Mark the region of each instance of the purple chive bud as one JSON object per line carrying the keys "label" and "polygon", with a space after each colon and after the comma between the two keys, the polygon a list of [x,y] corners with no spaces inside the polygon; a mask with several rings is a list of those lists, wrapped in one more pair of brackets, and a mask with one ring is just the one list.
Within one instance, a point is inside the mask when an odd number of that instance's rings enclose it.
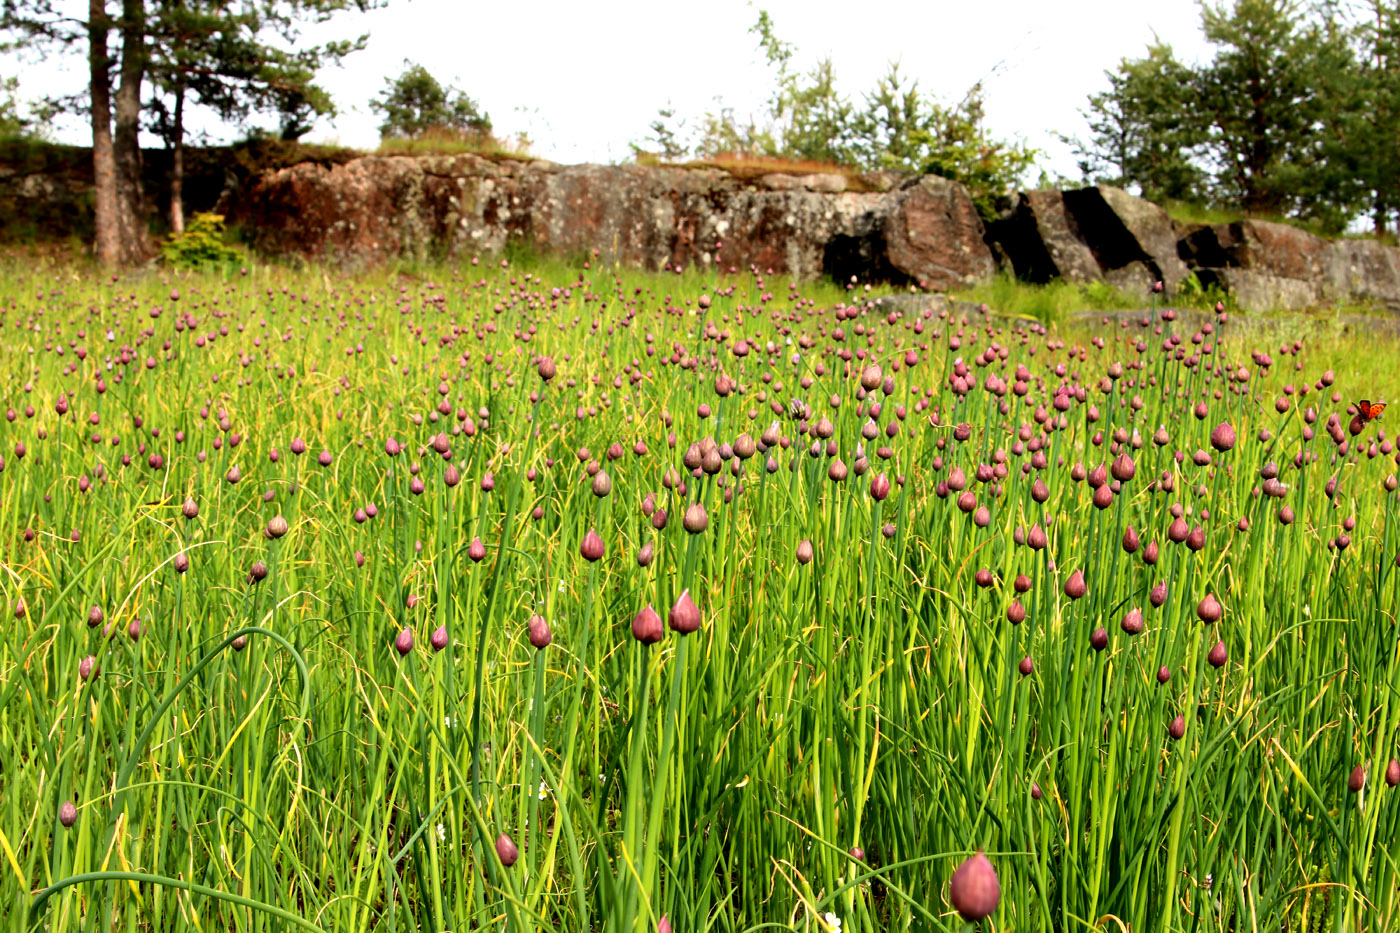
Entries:
{"label": "purple chive bud", "polygon": [[1032,581],[1026,574],[1018,574],[1013,582],[1013,587],[1016,593],[1023,594],[1030,591],[1032,585]]}
{"label": "purple chive bud", "polygon": [[1042,799],[1043,794],[1041,789],[1037,783],[1032,782],[1031,787],[1031,793],[1032,799],[1037,800]]}
{"label": "purple chive bud", "polygon": [[1190,528],[1183,518],[1178,516],[1173,521],[1169,527],[1167,534],[1168,539],[1174,543],[1180,543],[1185,542],[1190,534]]}
{"label": "purple chive bud", "polygon": [[699,534],[706,530],[708,523],[708,518],[703,505],[696,501],[686,508],[683,518],[683,525],[686,531],[691,534]]}
{"label": "purple chive bud", "polygon": [[632,623],[632,633],[634,638],[644,646],[648,646],[661,641],[664,636],[664,627],[661,619],[649,604],[636,614]]}
{"label": "purple chive bud", "polygon": [[1018,671],[1022,677],[1028,676],[1033,672],[1034,666],[1033,661],[1028,654],[1018,663]]}
{"label": "purple chive bud", "polygon": [[292,453],[298,456],[306,452],[307,446],[302,438],[298,436],[291,441],[290,446]]}
{"label": "purple chive bud", "polygon": [[650,565],[654,558],[654,543],[649,541],[638,551],[637,558],[638,565],[642,567],[646,567]]}
{"label": "purple chive bud", "polygon": [[1027,542],[1031,549],[1037,551],[1042,550],[1047,546],[1048,542],[1046,534],[1043,528],[1037,523],[1031,529],[1027,537]]}
{"label": "purple chive bud", "polygon": [[1156,676],[1159,684],[1165,684],[1170,680],[1171,676],[1170,670],[1165,664],[1159,667]]}
{"label": "purple chive bud", "polygon": [[78,815],[76,807],[72,801],[64,801],[60,807],[58,813],[58,819],[61,825],[65,828],[71,828],[77,820]]}
{"label": "purple chive bud", "polygon": [[701,622],[701,616],[698,608],[692,599],[687,588],[679,597],[669,613],[669,623],[671,628],[682,636],[692,633],[699,629]]}
{"label": "purple chive bud", "polygon": [[1122,546],[1124,551],[1129,554],[1136,553],[1140,545],[1140,540],[1138,534],[1130,524],[1125,530],[1122,541]]}
{"label": "purple chive bud", "polygon": [[1109,636],[1106,630],[1101,626],[1095,628],[1091,634],[1090,644],[1094,651],[1101,652],[1107,647],[1109,640]]}
{"label": "purple chive bud", "polygon": [[1347,782],[1348,790],[1352,793],[1359,793],[1364,787],[1366,779],[1366,772],[1363,764],[1358,764],[1351,772]]}
{"label": "purple chive bud", "polygon": [[1235,446],[1237,438],[1234,428],[1227,422],[1223,422],[1213,429],[1210,436],[1210,443],[1215,450],[1221,452],[1230,450]]}
{"label": "purple chive bud", "polygon": [[593,477],[591,489],[594,496],[598,498],[606,498],[610,493],[612,489],[612,480],[606,471],[601,471]]}
{"label": "purple chive bud", "polygon": [[193,498],[187,498],[182,506],[182,514],[186,520],[192,520],[198,516],[199,511],[198,506]]}
{"label": "purple chive bud", "polygon": [[385,442],[384,449],[387,455],[394,457],[398,455],[402,449],[398,441],[392,437],[388,437]]}
{"label": "purple chive bud", "polygon": [[1223,641],[1218,641],[1210,650],[1208,654],[1208,660],[1212,667],[1217,668],[1224,666],[1228,659],[1228,654],[1227,649]]}
{"label": "purple chive bud", "polygon": [[468,556],[474,562],[479,562],[485,558],[486,554],[485,546],[481,541],[479,537],[475,537],[468,547]]}
{"label": "purple chive bud", "polygon": [[1175,741],[1180,740],[1184,735],[1186,726],[1184,717],[1179,714],[1169,723],[1168,730],[1169,736]]}
{"label": "purple chive bud", "polygon": [[1121,621],[1121,627],[1124,632],[1131,636],[1139,635],[1144,629],[1144,621],[1141,609],[1135,607],[1125,614]]}
{"label": "purple chive bud", "polygon": [[1207,625],[1219,622],[1223,615],[1223,608],[1214,595],[1209,593],[1198,604],[1196,611],[1199,619]]}
{"label": "purple chive bud", "polygon": [[509,868],[515,864],[519,856],[518,848],[508,834],[502,833],[498,837],[495,843],[496,853],[503,866]]}
{"label": "purple chive bud", "polygon": [[1166,583],[1160,581],[1153,586],[1149,593],[1149,601],[1154,608],[1160,608],[1166,601],[1168,594],[1168,589]]}
{"label": "purple chive bud", "polygon": [[605,545],[594,529],[590,529],[586,534],[580,546],[580,553],[589,563],[599,561],[605,554]]}
{"label": "purple chive bud", "polygon": [[872,480],[870,489],[872,498],[878,501],[884,501],[890,493],[891,489],[890,482],[884,473],[880,473]]}
{"label": "purple chive bud", "polygon": [[667,915],[662,915],[657,926],[657,933],[673,933],[671,924]]}
{"label": "purple chive bud", "polygon": [[[799,564],[805,565],[811,562],[814,557],[814,548],[810,540],[804,539],[798,545],[796,553],[796,557]],[[1396,560],[1400,560],[1399,555]]]}
{"label": "purple chive bud", "polygon": [[406,656],[412,651],[414,642],[411,629],[406,627],[399,633],[394,642],[394,646],[401,656]]}
{"label": "purple chive bud", "polygon": [[552,641],[552,632],[546,620],[538,614],[533,614],[529,620],[527,628],[529,640],[532,646],[538,650],[545,649]]}
{"label": "purple chive bud", "polygon": [[553,379],[557,373],[557,368],[555,362],[548,356],[541,358],[537,366],[537,372],[540,378],[547,383]]}
{"label": "purple chive bud", "polygon": [[1159,546],[1157,542],[1153,541],[1148,544],[1143,553],[1143,560],[1146,565],[1156,565],[1159,555]]}
{"label": "purple chive bud", "polygon": [[274,540],[280,538],[288,533],[289,527],[287,520],[282,515],[277,515],[268,521],[266,527],[266,533],[267,537]]}
{"label": "purple chive bud", "polygon": [[237,652],[241,652],[246,646],[248,641],[248,637],[246,634],[242,634],[233,639],[230,645]]}
{"label": "purple chive bud", "polygon": [[1400,785],[1400,760],[1392,758],[1389,762],[1385,772],[1385,780],[1388,786],[1393,787]]}
{"label": "purple chive bud", "polygon": [[1006,612],[1006,619],[1013,625],[1018,625],[1023,622],[1026,616],[1026,611],[1020,600],[1016,600],[1011,603]]}
{"label": "purple chive bud", "polygon": [[179,552],[174,557],[172,561],[173,567],[177,573],[184,574],[189,569],[190,563],[188,556],[183,552]]}
{"label": "purple chive bud", "polygon": [[132,619],[128,626],[127,632],[132,641],[139,641],[143,631],[141,621],[139,617]]}
{"label": "purple chive bud", "polygon": [[853,846],[849,851],[850,857],[857,861],[865,861],[865,852],[860,846]]}
{"label": "purple chive bud", "polygon": [[430,644],[434,652],[439,652],[445,649],[449,643],[449,636],[446,625],[443,625],[436,628],[430,637]]}
{"label": "purple chive bud", "polygon": [[1094,506],[1101,510],[1109,508],[1113,502],[1113,493],[1111,488],[1105,484],[1095,489],[1092,495],[1092,501]]}
{"label": "purple chive bud", "polygon": [[990,588],[995,580],[990,570],[983,568],[976,571],[974,575],[974,582],[980,588]]}
{"label": "purple chive bud", "polygon": [[79,675],[82,681],[88,681],[99,670],[94,656],[88,655],[79,663]]}
{"label": "purple chive bud", "polygon": [[1000,886],[994,867],[980,850],[976,855],[967,859],[955,870],[950,881],[949,894],[950,901],[964,919],[974,923],[989,916],[995,911],[1000,899]]}
{"label": "purple chive bud", "polygon": [[323,450],[318,456],[318,462],[321,467],[329,467],[332,463],[333,459],[331,453],[327,450]]}
{"label": "purple chive bud", "polygon": [[1087,587],[1081,571],[1075,570],[1066,581],[1064,585],[1064,594],[1071,599],[1077,600],[1083,597],[1087,591]]}

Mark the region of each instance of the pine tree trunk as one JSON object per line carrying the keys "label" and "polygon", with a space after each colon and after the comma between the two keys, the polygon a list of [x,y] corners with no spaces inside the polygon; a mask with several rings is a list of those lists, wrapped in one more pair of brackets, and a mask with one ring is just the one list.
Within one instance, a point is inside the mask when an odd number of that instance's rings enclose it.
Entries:
{"label": "pine tree trunk", "polygon": [[115,164],[111,120],[111,90],[110,61],[107,47],[110,27],[104,0],[89,0],[88,28],[90,77],[90,107],[94,177],[95,257],[102,266],[111,267],[119,264],[120,258]]}
{"label": "pine tree trunk", "polygon": [[147,55],[144,32],[146,27],[145,0],[124,0],[121,27],[122,39],[121,82],[115,94],[115,153],[118,209],[122,262],[129,265],[143,263],[152,252],[146,218],[142,181],[142,162],[139,138],[141,103],[140,95]]}
{"label": "pine tree trunk", "polygon": [[170,184],[170,224],[172,233],[179,235],[184,232],[183,185],[184,168],[183,109],[185,90],[182,82],[176,85],[173,121],[172,164]]}

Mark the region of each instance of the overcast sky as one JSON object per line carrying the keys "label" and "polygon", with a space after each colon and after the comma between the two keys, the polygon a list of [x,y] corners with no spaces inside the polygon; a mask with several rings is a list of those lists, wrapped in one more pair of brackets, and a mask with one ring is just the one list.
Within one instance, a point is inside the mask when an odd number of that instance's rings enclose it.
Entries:
{"label": "overcast sky", "polygon": [[[471,3],[465,0],[390,0],[388,7],[368,14],[344,15],[308,36],[331,38],[369,34],[369,47],[321,76],[342,113],[320,124],[307,139],[371,148],[377,141],[377,118],[366,104],[408,58],[425,66],[439,79],[465,89],[490,115],[498,133],[528,132],[536,154],[561,162],[616,162],[630,157],[629,141],[642,141],[659,108],[670,104],[680,116],[699,117],[720,98],[740,115],[757,114],[772,88],[772,77],[749,30],[762,6],[770,11],[779,37],[797,47],[797,64],[804,69],[829,53],[841,90],[857,100],[894,61],[925,90],[955,102],[979,79],[985,83],[987,124],[999,136],[1019,137],[1045,153],[1043,164],[1051,171],[1077,176],[1071,151],[1054,138],[1055,131],[1083,135],[1085,97],[1106,86],[1103,72],[1124,57],[1138,57],[1155,33],[1190,61],[1208,57],[1195,0],[971,0],[930,2],[773,0],[715,0],[702,4],[639,0],[612,2]],[[65,62],[37,65],[0,59],[0,75],[19,75],[21,97],[80,90],[86,77],[82,54]],[[80,118],[62,118],[53,130],[65,142],[86,143],[88,132]],[[229,141],[239,130],[202,122],[212,141]]]}

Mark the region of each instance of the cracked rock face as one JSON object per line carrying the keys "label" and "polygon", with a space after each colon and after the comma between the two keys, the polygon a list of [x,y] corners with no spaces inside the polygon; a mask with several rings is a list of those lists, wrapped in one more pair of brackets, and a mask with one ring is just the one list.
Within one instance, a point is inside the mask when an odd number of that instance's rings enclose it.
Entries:
{"label": "cracked rock face", "polygon": [[839,174],[765,175],[746,182],[720,169],[616,165],[563,166],[541,161],[493,160],[466,154],[451,156],[370,156],[333,166],[303,163],[262,176],[232,207],[233,219],[253,232],[255,246],[263,252],[356,265],[403,257],[422,259],[498,253],[512,240],[542,252],[581,255],[596,249],[602,259],[650,269],[753,266],[806,279],[824,275],[923,283],[938,290],[987,279],[996,268],[979,218],[963,186],[931,175],[912,178],[879,172],[853,180]]}
{"label": "cracked rock face", "polygon": [[1299,309],[1343,301],[1368,301],[1392,310],[1400,310],[1400,250],[1371,240],[1327,240],[1288,225],[1254,220],[1188,227],[1180,242],[1181,253],[1195,269],[1203,284],[1216,284],[1233,293],[1241,309],[1255,311]]}
{"label": "cracked rock face", "polygon": [[1144,293],[1158,280],[1172,293],[1189,272],[1178,254],[1177,233],[1163,208],[1108,185],[1069,190],[1036,190],[1019,192],[1011,210],[991,225],[989,234],[1003,260],[1024,280],[1043,283],[1057,277],[1076,282],[1106,281],[1126,291]]}

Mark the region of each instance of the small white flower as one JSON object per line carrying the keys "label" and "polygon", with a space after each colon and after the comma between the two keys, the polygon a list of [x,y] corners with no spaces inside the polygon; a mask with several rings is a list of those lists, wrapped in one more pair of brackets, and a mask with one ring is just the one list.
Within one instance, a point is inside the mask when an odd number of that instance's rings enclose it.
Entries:
{"label": "small white flower", "polygon": [[1311,613],[1309,604],[1305,604],[1302,611],[1305,616],[1310,617]]}
{"label": "small white flower", "polygon": [[606,783],[606,775],[603,773],[599,773],[598,778],[599,783],[602,784]]}
{"label": "small white flower", "polygon": [[449,715],[445,715],[444,720],[444,726],[449,729],[455,728],[457,721],[456,717]]}
{"label": "small white flower", "polygon": [[542,781],[541,780],[538,791],[538,799],[542,801],[546,799],[548,795],[547,792],[548,790],[546,782]]}
{"label": "small white flower", "polygon": [[442,823],[438,823],[436,827],[437,831],[440,841],[445,841],[446,835],[445,827]]}
{"label": "small white flower", "polygon": [[562,594],[565,592],[565,585],[562,579],[558,582],[558,592]]}
{"label": "small white flower", "polygon": [[835,933],[840,933],[842,922],[834,913],[828,912],[821,916],[825,924]]}

